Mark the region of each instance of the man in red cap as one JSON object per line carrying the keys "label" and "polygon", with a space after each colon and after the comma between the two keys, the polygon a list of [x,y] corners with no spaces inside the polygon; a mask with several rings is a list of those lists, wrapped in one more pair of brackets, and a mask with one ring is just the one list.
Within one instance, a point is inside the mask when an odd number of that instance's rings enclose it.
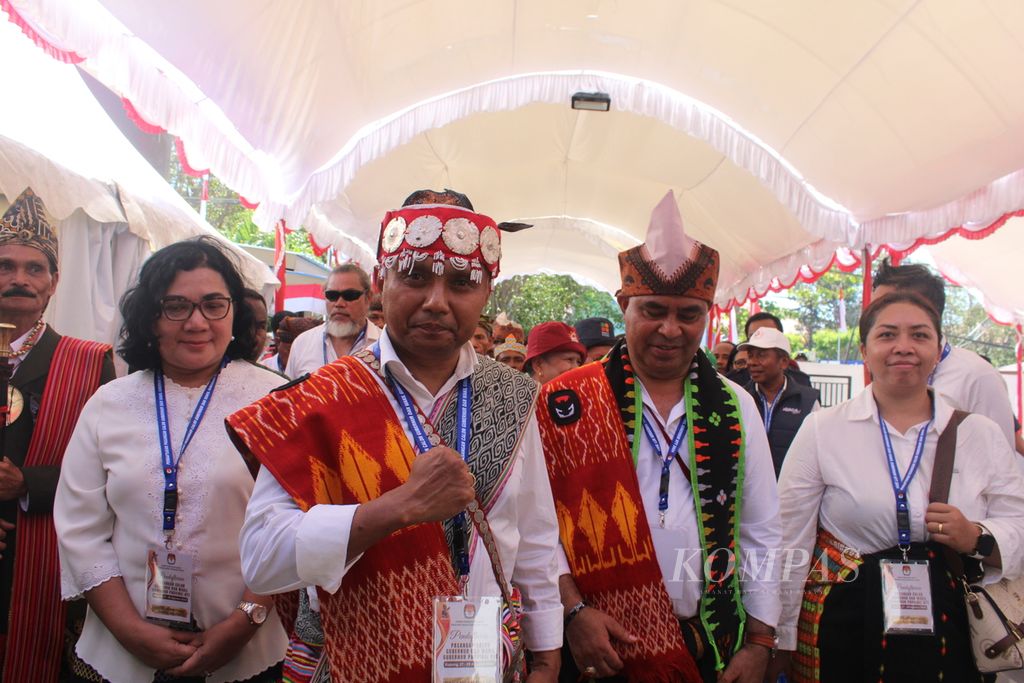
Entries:
{"label": "man in red cap", "polygon": [[550,321],[536,325],[531,331],[527,342],[526,369],[536,381],[542,385],[564,373],[581,365],[586,355],[586,349],[579,341],[575,329],[564,323],[555,321]]}
{"label": "man in red cap", "polygon": [[700,347],[718,280],[719,253],[685,235],[675,198],[669,193],[653,212],[645,243],[619,255],[622,286],[616,297],[624,315],[625,337],[601,360],[563,374],[542,387],[538,415],[564,550],[560,585],[570,657],[563,657],[562,681],[583,677],[643,683],[761,683],[775,641],[774,631],[781,609],[778,593],[779,563],[769,561],[782,540],[775,477],[768,443],[754,400],[742,388],[722,377]]}
{"label": "man in red cap", "polygon": [[[470,643],[478,657],[505,652],[502,668],[506,677],[521,667],[523,645],[533,653],[527,683],[554,683],[559,669],[562,619],[557,582],[557,525],[533,409],[538,387],[528,377],[474,351],[470,340],[498,272],[502,244],[494,220],[474,212],[467,198],[457,193],[419,191],[383,218],[375,280],[381,285],[386,323],[376,344],[325,366],[228,418],[229,430],[243,454],[254,456],[262,464],[240,538],[243,571],[248,586],[267,595],[317,586],[325,652],[334,679],[370,683],[429,683],[433,672],[466,660],[466,651],[445,650],[446,637],[467,632],[464,623],[488,604],[502,608],[502,634],[491,621],[492,647]],[[449,603],[465,600],[457,628]],[[312,644],[295,631],[292,641],[297,651]]]}

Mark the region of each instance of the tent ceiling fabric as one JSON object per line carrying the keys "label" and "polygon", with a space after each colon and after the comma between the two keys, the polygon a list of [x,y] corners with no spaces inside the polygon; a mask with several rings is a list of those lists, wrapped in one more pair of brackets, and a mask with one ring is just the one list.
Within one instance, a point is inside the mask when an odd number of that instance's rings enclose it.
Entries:
{"label": "tent ceiling fabric", "polygon": [[1018,273],[1024,258],[1024,218],[1012,217],[1003,226],[982,240],[972,240],[957,236],[926,248],[942,274],[954,282],[968,288],[979,297],[993,319],[1003,324],[1024,325],[1024,305]]}
{"label": "tent ceiling fabric", "polygon": [[[98,223],[126,224],[129,230],[156,249],[184,238],[205,234],[224,239],[185,202],[131,145],[91,94],[75,67],[49,58],[8,22],[0,22],[0,68],[7,90],[20,96],[0,109],[0,193],[12,201],[27,187],[33,187],[55,219],[65,220],[79,208]],[[277,283],[268,269],[258,260],[232,245],[251,285],[260,288]]]}
{"label": "tent ceiling fabric", "polygon": [[[504,273],[581,268],[616,272],[613,257],[579,254],[565,235],[600,227],[641,236],[649,210],[668,187],[676,190],[687,227],[723,253],[722,301],[793,278],[800,266],[823,267],[837,246],[910,242],[955,227],[981,228],[1024,205],[1024,70],[1024,4],[1008,0],[981,4],[946,0],[879,0],[856,3],[577,0],[474,4],[464,0],[326,0],[301,6],[285,0],[184,0],[165,4],[117,0],[5,0],[46,39],[85,58],[81,67],[131,101],[144,118],[182,137],[192,167],[208,168],[249,199],[261,202],[256,218],[266,228],[282,217],[352,255],[374,250],[376,219],[412,188],[447,184],[470,194],[478,208],[501,219],[547,217],[564,223],[509,236]],[[608,91],[615,111],[608,115],[571,112],[568,97],[577,89]]]}

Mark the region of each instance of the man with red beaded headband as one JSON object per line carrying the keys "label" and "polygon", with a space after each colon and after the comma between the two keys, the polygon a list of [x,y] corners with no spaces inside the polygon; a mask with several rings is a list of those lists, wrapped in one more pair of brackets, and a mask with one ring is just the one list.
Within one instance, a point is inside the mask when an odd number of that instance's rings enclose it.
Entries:
{"label": "man with red beaded headband", "polygon": [[0,218],[0,323],[13,324],[10,363],[13,367],[7,426],[3,428],[0,468],[0,610],[0,652],[3,656],[2,681],[57,681],[61,665],[66,610],[60,599],[59,572],[52,508],[64,450],[83,405],[99,385],[115,378],[110,346],[60,335],[41,319],[58,283],[58,244],[41,199],[27,188]]}
{"label": "man with red beaded headband", "polygon": [[[558,673],[562,617],[556,581],[557,528],[533,411],[537,386],[525,376],[475,352],[469,341],[499,270],[501,237],[493,220],[474,211],[467,198],[455,192],[420,191],[383,219],[375,280],[382,289],[386,325],[378,343],[285,387],[229,418],[229,428],[239,448],[262,463],[241,536],[243,570],[250,587],[272,594],[317,585],[326,654],[334,681],[431,681],[433,597],[443,595],[500,596],[514,616],[521,591],[522,616],[506,619],[509,653],[518,651],[517,640],[533,653],[529,683],[553,683]],[[507,680],[522,667],[506,666]]]}
{"label": "man with red beaded headband", "polygon": [[671,191],[652,212],[645,243],[619,254],[622,287],[616,296],[624,314],[625,336],[601,360],[570,371],[543,385],[538,403],[538,415],[564,550],[560,582],[569,655],[563,657],[562,681],[576,681],[578,676],[641,683],[761,682],[774,642],[774,627],[779,616],[778,563],[772,560],[781,536],[774,471],[766,436],[753,400],[741,387],[723,378],[699,347],[715,292],[719,267],[718,252],[686,236],[676,202]]}

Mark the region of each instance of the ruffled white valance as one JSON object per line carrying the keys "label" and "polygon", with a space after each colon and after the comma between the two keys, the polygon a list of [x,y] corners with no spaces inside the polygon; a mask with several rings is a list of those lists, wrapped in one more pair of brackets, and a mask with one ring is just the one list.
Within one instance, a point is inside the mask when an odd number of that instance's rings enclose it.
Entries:
{"label": "ruffled white valance", "polygon": [[[737,7],[728,3],[597,3],[573,0],[553,6],[540,0],[463,9],[414,0],[399,7],[363,2],[316,3],[297,13],[287,0],[268,0],[256,12],[241,0],[207,3],[191,0],[164,6],[121,0],[4,0],[57,54],[75,53],[86,70],[131,102],[141,118],[180,137],[192,167],[207,168],[258,206],[256,220],[262,227],[305,225],[319,245],[331,244],[361,261],[373,261],[378,218],[412,188],[447,185],[468,191],[480,209],[504,219],[557,216],[564,223],[509,236],[505,274],[542,269],[616,273],[615,259],[562,238],[583,226],[588,237],[601,223],[642,239],[648,209],[669,187],[676,190],[687,227],[723,254],[722,302],[739,301],[817,274],[835,260],[835,249],[893,244],[904,250],[951,231],[978,232],[1024,206],[1024,100],[1006,94],[1024,91],[1024,71],[1004,68],[1024,59],[1019,15],[1011,8],[922,0],[908,7],[780,4]],[[577,90],[608,92],[613,114],[567,113],[569,97]],[[614,137],[628,127],[632,146]],[[562,112],[537,114],[545,106]]]}

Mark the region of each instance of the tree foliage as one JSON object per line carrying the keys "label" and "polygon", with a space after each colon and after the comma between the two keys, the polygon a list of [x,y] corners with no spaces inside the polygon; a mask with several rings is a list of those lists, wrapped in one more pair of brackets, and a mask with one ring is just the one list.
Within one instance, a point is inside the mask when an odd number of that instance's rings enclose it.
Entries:
{"label": "tree foliage", "polygon": [[[839,312],[840,290],[843,291],[847,327],[854,330],[859,320],[862,297],[862,275],[858,273],[846,273],[834,268],[813,283],[799,283],[786,292],[785,296],[795,303],[795,316],[800,324],[803,340],[803,348],[815,347],[815,333],[824,329],[837,330],[839,326],[840,316]],[[832,353],[824,357],[834,358],[836,349],[833,344]]]}
{"label": "tree foliage", "polygon": [[946,291],[946,306],[943,318],[943,332],[952,344],[969,349],[990,359],[994,365],[999,366],[1015,363],[1016,332],[1011,327],[1000,325],[991,320],[982,306],[964,288],[947,284]]}
{"label": "tree foliage", "polygon": [[[274,248],[274,233],[260,230],[252,220],[253,211],[247,208],[240,203],[238,194],[229,188],[211,174],[208,179],[208,195],[206,219],[211,225],[234,243]],[[199,210],[202,193],[202,179],[186,174],[182,168],[176,154],[172,153],[169,176],[169,181],[172,186],[194,209]],[[316,258],[306,232],[300,228],[286,235],[286,248],[290,251],[306,254]]]}
{"label": "tree foliage", "polygon": [[624,328],[621,312],[614,298],[606,292],[577,282],[568,275],[542,275],[517,275],[498,283],[495,287],[485,312],[492,316],[503,311],[512,319],[520,323],[527,331],[539,323],[552,320],[561,321],[571,325],[582,318],[598,316],[607,318],[613,322],[617,331],[622,332]]}
{"label": "tree foliage", "polygon": [[[862,274],[858,272],[848,274],[833,270],[814,283],[796,285],[783,295],[795,304],[794,310],[782,313],[781,318],[797,318],[801,328],[799,338],[789,334],[795,353],[813,350],[819,360],[836,360],[848,361],[860,359],[858,327],[862,297]],[[998,366],[1014,363],[1016,336],[1014,330],[1010,327],[1000,325],[991,320],[979,302],[974,299],[966,289],[946,282],[946,306],[943,317],[943,331],[952,344],[966,348],[989,358]],[[838,332],[838,293],[841,286],[844,291],[848,332]]]}

